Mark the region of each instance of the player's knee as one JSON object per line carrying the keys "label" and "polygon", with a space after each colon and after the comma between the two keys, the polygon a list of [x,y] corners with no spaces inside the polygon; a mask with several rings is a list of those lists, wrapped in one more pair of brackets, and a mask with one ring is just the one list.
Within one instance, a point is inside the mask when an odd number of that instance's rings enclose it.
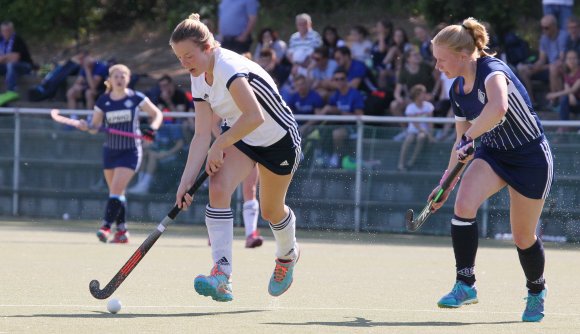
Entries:
{"label": "player's knee", "polygon": [[523,249],[527,249],[530,247],[534,244],[536,240],[535,238],[535,234],[526,235],[521,233],[515,232],[513,232],[513,240],[515,245],[520,249],[525,250]]}
{"label": "player's knee", "polygon": [[212,180],[212,182],[210,182],[209,187],[210,197],[213,199],[221,201],[228,198],[231,198],[232,192],[228,190],[229,188],[224,184],[217,179],[218,180]]}
{"label": "player's knee", "polygon": [[285,214],[283,210],[269,206],[263,204],[260,208],[260,212],[263,219],[274,224],[278,223],[280,221],[284,218]]}
{"label": "player's knee", "polygon": [[456,199],[455,204],[454,210],[456,215],[460,217],[474,217],[477,212],[477,207],[474,206],[473,201],[458,196]]}

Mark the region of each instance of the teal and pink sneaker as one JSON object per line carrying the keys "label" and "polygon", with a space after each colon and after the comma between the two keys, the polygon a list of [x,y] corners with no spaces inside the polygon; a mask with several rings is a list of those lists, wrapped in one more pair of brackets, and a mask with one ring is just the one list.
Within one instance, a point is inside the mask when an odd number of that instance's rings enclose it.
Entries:
{"label": "teal and pink sneaker", "polygon": [[115,234],[113,238],[110,242],[111,243],[118,243],[122,244],[130,242],[129,241],[129,234],[127,230],[118,230]]}
{"label": "teal and pink sneaker", "polygon": [[233,300],[232,287],[230,277],[221,271],[220,265],[215,264],[211,271],[210,275],[207,276],[203,275],[198,275],[194,280],[194,288],[198,294],[211,297],[213,300],[221,302],[228,302]]}
{"label": "teal and pink sneaker", "polygon": [[526,297],[526,307],[523,313],[522,317],[522,321],[527,322],[539,322],[543,320],[544,314],[544,306],[545,300],[547,293],[547,289],[543,289],[540,293],[534,294],[528,291],[528,297]]}
{"label": "teal and pink sneaker", "polygon": [[275,264],[276,262],[275,268],[270,280],[268,290],[269,294],[273,296],[278,296],[282,295],[285,291],[289,289],[293,281],[293,273],[294,267],[298,261],[300,256],[300,252],[297,243],[294,250],[291,251],[295,253],[295,258],[287,263],[286,260],[275,259]]}
{"label": "teal and pink sneaker", "polygon": [[96,234],[98,238],[101,242],[106,243],[108,242],[108,238],[111,232],[110,230],[111,229],[104,226],[102,226],[97,232]]}
{"label": "teal and pink sneaker", "polygon": [[477,291],[475,286],[471,286],[461,281],[456,281],[456,282],[451,292],[444,296],[439,300],[438,305],[441,308],[457,308],[463,305],[472,304],[478,303],[477,295]]}

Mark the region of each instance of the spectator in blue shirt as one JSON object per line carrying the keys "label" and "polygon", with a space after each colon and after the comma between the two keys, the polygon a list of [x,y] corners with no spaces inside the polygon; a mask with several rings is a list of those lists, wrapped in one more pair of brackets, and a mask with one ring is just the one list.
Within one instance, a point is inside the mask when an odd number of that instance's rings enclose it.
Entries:
{"label": "spectator in blue shirt", "polygon": [[349,48],[345,46],[340,47],[335,51],[334,58],[339,67],[342,67],[346,72],[347,76],[348,86],[355,89],[362,89],[361,85],[365,78],[367,74],[367,68],[365,64],[358,60],[352,59],[351,52]]}
{"label": "spectator in blue shirt", "polygon": [[[351,87],[347,80],[347,70],[339,67],[333,77],[337,90],[330,98],[328,103],[323,109],[321,113],[328,115],[364,115],[364,100],[362,94],[356,89]],[[354,126],[343,123],[339,123],[337,127],[332,131],[333,145],[333,153],[329,162],[330,167],[338,167],[339,163],[347,150],[344,146],[346,139],[356,134]]]}
{"label": "spectator in blue shirt", "polygon": [[[309,115],[320,114],[324,106],[324,102],[321,96],[316,91],[312,89],[309,80],[305,77],[299,74],[294,80],[294,87],[296,91],[288,96],[287,95],[286,103],[292,110],[295,115]],[[314,128],[316,121],[311,120],[309,121],[298,121],[299,129],[302,138],[305,138]]]}
{"label": "spectator in blue shirt", "polygon": [[259,6],[258,0],[222,0],[219,5],[219,17],[218,24],[220,41],[223,47],[240,54],[249,52],[252,42],[252,33],[257,21],[257,17]]}
{"label": "spectator in blue shirt", "polygon": [[104,83],[108,76],[108,66],[105,62],[99,61],[94,58],[85,50],[71,60],[78,62],[81,67],[79,74],[72,87],[67,90],[67,103],[68,109],[78,109],[77,103],[84,100],[86,109],[93,109],[98,96],[105,92],[106,87]]}
{"label": "spectator in blue shirt", "polygon": [[19,98],[16,88],[17,80],[18,75],[29,74],[32,69],[32,60],[27,46],[23,39],[15,33],[13,22],[6,21],[1,23],[0,28],[0,75],[5,75],[5,84],[6,92],[0,95],[0,106],[6,103]]}

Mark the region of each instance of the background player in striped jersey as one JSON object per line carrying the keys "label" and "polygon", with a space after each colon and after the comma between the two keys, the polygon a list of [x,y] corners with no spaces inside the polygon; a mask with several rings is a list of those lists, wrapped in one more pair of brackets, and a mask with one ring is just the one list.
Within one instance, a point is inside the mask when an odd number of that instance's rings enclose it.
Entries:
{"label": "background player in striped jersey", "polygon": [[[140,134],[139,125],[139,111],[144,110],[150,117],[150,127],[143,131],[144,136],[154,139],[155,131],[160,127],[163,117],[161,111],[143,94],[127,88],[130,80],[130,71],[128,67],[119,63],[109,68],[109,77],[106,82],[107,88],[105,94],[101,95],[96,102],[90,127],[83,119],[81,123],[80,130],[97,133],[97,129],[103,125],[113,129]],[[127,202],[125,196],[126,187],[140,166],[142,155],[142,139],[124,137],[112,134],[108,134],[103,148],[104,174],[109,190],[109,196],[102,225],[96,233],[100,241],[107,242],[112,224],[117,222],[117,230],[111,242],[116,243],[128,243],[128,234],[125,219]]]}
{"label": "background player in striped jersey", "polygon": [[[206,171],[210,174],[209,189],[209,204],[206,208],[206,223],[210,238],[214,265],[209,276],[199,275],[195,280],[195,290],[202,295],[209,296],[218,301],[229,301],[233,299],[230,277],[232,270],[233,215],[230,207],[232,192],[250,174],[257,162],[260,175],[261,216],[269,222],[277,244],[275,267],[267,290],[274,296],[282,295],[289,287],[293,279],[293,269],[299,257],[299,251],[295,236],[296,219],[291,209],[285,205],[286,194],[301,157],[300,138],[292,112],[282,100],[274,81],[268,73],[256,63],[234,52],[220,47],[209,30],[199,19],[199,14],[193,14],[178,25],[172,33],[170,43],[181,65],[190,72],[196,113],[195,133],[191,143],[188,159],[176,196],[176,206],[186,209],[191,203],[193,198],[185,193],[193,183],[207,155]],[[224,131],[210,146],[214,113],[225,121]]]}
{"label": "background player in striped jersey", "polygon": [[[456,198],[451,228],[451,233],[456,263],[456,283],[451,291],[438,302],[438,306],[456,308],[462,305],[477,302],[475,283],[474,265],[478,244],[477,210],[486,199],[507,186],[510,197],[510,220],[514,241],[527,282],[528,294],[526,307],[522,317],[523,321],[541,321],[544,315],[544,302],[546,295],[544,275],[545,256],[542,243],[535,233],[540,215],[551,186],[553,175],[553,161],[549,145],[545,138],[541,124],[531,105],[530,99],[524,87],[507,65],[486,52],[489,38],[485,27],[475,19],[469,18],[459,25],[450,25],[439,32],[432,41],[437,68],[451,78],[456,78],[449,93],[456,120],[457,137],[448,166],[454,166],[459,159],[464,161],[473,160],[465,173]],[[471,147],[476,148],[473,141],[480,137],[481,145],[471,157],[466,152]],[[434,205],[433,210],[440,208],[455,184],[443,195],[442,201]],[[439,187],[430,196],[434,196]]]}

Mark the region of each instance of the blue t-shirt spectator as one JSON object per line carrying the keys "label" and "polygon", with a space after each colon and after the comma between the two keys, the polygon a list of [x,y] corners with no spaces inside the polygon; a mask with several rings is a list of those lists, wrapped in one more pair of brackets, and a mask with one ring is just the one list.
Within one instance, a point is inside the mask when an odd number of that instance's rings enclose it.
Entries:
{"label": "blue t-shirt spectator", "polygon": [[[324,106],[324,102],[321,96],[314,90],[310,90],[305,97],[301,97],[298,92],[293,93],[288,96],[286,101],[287,105],[291,108],[294,114],[301,115],[313,115],[316,109],[322,108]],[[302,125],[305,121],[298,121],[298,125]]]}
{"label": "blue t-shirt spectator", "polygon": [[336,106],[339,111],[345,113],[349,113],[354,114],[357,109],[364,110],[364,100],[362,94],[357,90],[351,87],[345,95],[343,95],[338,91],[331,96],[329,100],[329,105]]}

